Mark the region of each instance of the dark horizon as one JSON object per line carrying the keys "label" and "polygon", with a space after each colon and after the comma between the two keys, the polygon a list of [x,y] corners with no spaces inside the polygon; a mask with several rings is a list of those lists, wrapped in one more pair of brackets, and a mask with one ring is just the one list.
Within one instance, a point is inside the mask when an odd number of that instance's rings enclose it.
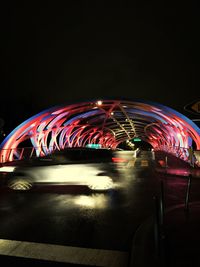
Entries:
{"label": "dark horizon", "polygon": [[192,5],[167,7],[163,5],[157,6],[147,2],[141,6],[122,5],[109,7],[104,2],[88,4],[90,2],[74,1],[72,3],[61,6],[49,2],[48,6],[44,8],[25,3],[20,7],[12,6],[3,8],[2,69],[1,90],[3,95],[0,107],[0,118],[4,119],[6,128],[13,128],[26,119],[49,107],[69,102],[71,103],[93,99],[119,98],[142,99],[159,103],[170,107],[182,113],[192,119],[198,117],[184,110],[184,106],[198,98],[197,92],[199,87],[198,70],[199,66],[198,27],[198,13],[196,7]]}

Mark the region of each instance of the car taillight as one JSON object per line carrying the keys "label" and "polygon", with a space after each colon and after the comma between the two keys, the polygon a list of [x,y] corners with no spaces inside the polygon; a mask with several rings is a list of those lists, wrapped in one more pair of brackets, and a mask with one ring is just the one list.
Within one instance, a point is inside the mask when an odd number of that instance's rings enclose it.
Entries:
{"label": "car taillight", "polygon": [[122,163],[127,162],[127,160],[122,158],[114,157],[112,157],[112,161],[115,163]]}

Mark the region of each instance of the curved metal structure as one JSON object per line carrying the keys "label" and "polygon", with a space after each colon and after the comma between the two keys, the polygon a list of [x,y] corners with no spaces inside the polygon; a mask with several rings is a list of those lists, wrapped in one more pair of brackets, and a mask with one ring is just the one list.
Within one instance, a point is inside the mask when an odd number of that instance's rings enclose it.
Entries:
{"label": "curved metal structure", "polygon": [[198,150],[200,149],[200,129],[193,122],[183,115],[176,111],[168,107],[155,103],[144,101],[108,100],[100,100],[98,101],[81,103],[69,105],[61,105],[45,110],[25,121],[12,131],[1,144],[0,151],[1,162],[11,161],[20,158],[27,141],[31,142],[32,146],[31,155],[42,156],[50,153],[55,150],[59,150],[68,147],[83,147],[89,144],[93,144],[97,143],[106,148],[116,148],[120,143],[133,138],[138,137],[151,144],[155,150],[163,150],[172,153],[186,160],[188,155],[187,149],[194,141]]}

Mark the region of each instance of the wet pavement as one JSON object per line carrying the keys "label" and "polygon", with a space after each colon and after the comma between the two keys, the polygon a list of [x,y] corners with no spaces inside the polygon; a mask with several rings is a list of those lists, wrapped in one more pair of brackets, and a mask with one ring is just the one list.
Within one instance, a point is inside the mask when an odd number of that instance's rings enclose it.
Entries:
{"label": "wet pavement", "polygon": [[[74,264],[57,262],[41,260],[37,260],[33,259],[24,258],[4,256],[0,256],[1,264],[2,262],[3,266],[7,266],[18,267],[18,266],[23,267],[28,267],[26,266],[33,267],[83,267],[83,265],[78,264]],[[90,265],[90,267],[95,267],[91,265]]]}
{"label": "wet pavement", "polygon": [[[150,266],[173,267],[182,267],[199,266],[200,262],[199,259],[200,247],[199,243],[200,237],[199,227],[200,219],[200,193],[199,169],[195,169],[181,161],[172,157],[169,158],[172,164],[169,164],[170,174],[160,170],[158,160],[165,158],[166,155],[158,153],[157,158],[157,162],[155,162],[156,176],[163,188],[163,195],[161,195],[164,201],[163,203],[161,202],[161,198],[159,198],[159,203],[162,203],[164,212],[162,218],[161,214],[160,204],[157,212],[158,216],[150,216],[139,228],[136,232],[134,240],[134,244],[132,254],[131,266]],[[188,175],[181,175],[184,171],[188,173]],[[196,175],[191,175],[194,171]],[[181,170],[182,172],[177,172],[177,170]],[[190,187],[189,184],[189,176],[190,178]],[[187,200],[187,192],[188,194],[188,203]]]}
{"label": "wet pavement", "polygon": [[0,238],[3,239],[45,243],[87,248],[113,250],[129,252],[131,249],[133,237],[137,229],[142,222],[152,214],[153,208],[153,197],[156,193],[158,186],[157,180],[155,178],[151,159],[148,153],[145,152],[135,161],[129,153],[130,161],[126,164],[118,164],[120,173],[117,179],[115,188],[103,193],[93,193],[82,187],[39,187],[29,192],[14,192],[10,191],[5,188],[1,188],[0,201]]}
{"label": "wet pavement", "polygon": [[[188,181],[188,175],[177,175],[176,169],[189,171],[192,169],[181,162],[175,163],[172,157],[173,166],[168,166],[172,173],[160,172],[157,161],[152,161],[151,152],[143,151],[135,161],[130,155],[124,157],[131,159],[125,164],[119,164],[119,175],[116,180],[115,188],[103,193],[93,193],[84,187],[52,187],[48,186],[38,187],[29,192],[11,192],[4,187],[0,187],[0,238],[4,239],[51,244],[103,250],[114,250],[128,253],[129,266],[199,266],[190,264],[200,252],[198,241],[200,237],[197,233],[200,219],[199,213],[200,209],[199,200],[200,185],[198,177],[192,177],[189,199],[189,213],[185,213],[185,203]],[[154,196],[159,196],[161,183],[164,188],[164,204],[165,210],[164,223],[165,247],[163,264],[156,257],[154,237],[155,216],[155,207]]]}

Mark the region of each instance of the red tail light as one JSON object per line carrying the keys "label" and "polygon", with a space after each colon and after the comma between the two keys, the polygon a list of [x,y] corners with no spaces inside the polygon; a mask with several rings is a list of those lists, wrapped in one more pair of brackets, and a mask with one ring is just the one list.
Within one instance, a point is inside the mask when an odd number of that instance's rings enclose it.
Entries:
{"label": "red tail light", "polygon": [[115,163],[122,163],[127,162],[127,160],[122,158],[114,157],[112,157],[112,161]]}

